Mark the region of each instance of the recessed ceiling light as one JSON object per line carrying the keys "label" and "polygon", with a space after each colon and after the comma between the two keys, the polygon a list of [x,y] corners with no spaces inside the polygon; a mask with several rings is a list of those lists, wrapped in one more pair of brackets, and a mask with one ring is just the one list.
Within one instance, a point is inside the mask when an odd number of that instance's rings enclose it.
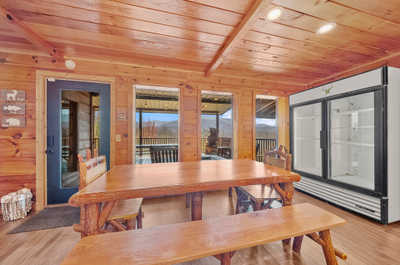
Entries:
{"label": "recessed ceiling light", "polygon": [[269,12],[267,15],[267,19],[273,21],[271,20],[275,20],[280,17],[282,13],[281,9],[277,8],[275,8],[270,11]]}
{"label": "recessed ceiling light", "polygon": [[318,34],[323,34],[328,32],[335,28],[336,24],[334,23],[330,23],[326,24],[320,27],[317,31]]}

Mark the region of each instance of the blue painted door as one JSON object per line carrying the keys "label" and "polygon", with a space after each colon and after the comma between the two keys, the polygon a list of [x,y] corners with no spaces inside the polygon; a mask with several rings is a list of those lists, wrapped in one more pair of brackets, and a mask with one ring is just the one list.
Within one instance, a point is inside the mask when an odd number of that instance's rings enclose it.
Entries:
{"label": "blue painted door", "polygon": [[107,158],[107,165],[109,169],[110,154],[110,86],[107,84],[60,80],[55,81],[47,81],[47,148],[46,152],[47,156],[47,204],[66,203],[71,195],[78,191],[78,187],[63,187],[62,180],[62,134],[61,129],[62,91],[70,90],[77,91],[94,92],[99,94],[100,100],[99,113],[100,111],[100,124],[99,155],[105,155]]}

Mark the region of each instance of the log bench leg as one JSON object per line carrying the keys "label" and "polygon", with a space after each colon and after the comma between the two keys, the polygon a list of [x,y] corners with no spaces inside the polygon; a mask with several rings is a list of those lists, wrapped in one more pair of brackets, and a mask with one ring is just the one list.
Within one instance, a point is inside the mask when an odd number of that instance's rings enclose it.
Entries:
{"label": "log bench leg", "polygon": [[[284,206],[288,206],[292,205],[292,203],[294,192],[294,188],[293,183],[289,182],[291,183],[285,183],[275,184],[274,186],[277,191],[280,195],[282,199],[283,205]],[[282,241],[284,249],[290,249],[291,240],[290,238]],[[299,241],[298,244],[297,248],[300,249],[301,247],[301,241]]]}
{"label": "log bench leg", "polygon": [[192,201],[191,210],[191,215],[192,221],[201,220],[202,218],[202,207],[203,193],[201,192],[195,192],[191,193],[191,203]]}
{"label": "log bench leg", "polygon": [[320,238],[323,240],[325,244],[322,246],[325,258],[327,265],[338,265],[337,258],[336,260],[335,250],[333,246],[329,230],[325,230],[318,233],[320,234]]}

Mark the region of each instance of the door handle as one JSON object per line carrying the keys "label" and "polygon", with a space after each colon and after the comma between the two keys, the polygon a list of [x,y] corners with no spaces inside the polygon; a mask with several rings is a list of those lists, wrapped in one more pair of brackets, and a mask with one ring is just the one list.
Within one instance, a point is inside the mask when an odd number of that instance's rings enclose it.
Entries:
{"label": "door handle", "polygon": [[51,154],[55,152],[51,149],[46,149],[45,152],[47,154]]}
{"label": "door handle", "polygon": [[327,131],[322,131],[321,129],[320,134],[320,148],[322,149],[326,149],[327,147]]}

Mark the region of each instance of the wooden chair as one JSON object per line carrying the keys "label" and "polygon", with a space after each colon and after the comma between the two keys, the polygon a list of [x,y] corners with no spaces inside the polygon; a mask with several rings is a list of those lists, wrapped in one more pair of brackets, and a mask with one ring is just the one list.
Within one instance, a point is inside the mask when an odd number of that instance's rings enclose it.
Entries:
{"label": "wooden chair", "polygon": [[[162,146],[163,147],[156,146],[152,146],[150,147],[150,151],[151,159],[152,163],[167,163],[178,162],[178,148],[176,147]],[[190,195],[188,192],[186,195],[186,208],[190,208]]]}
{"label": "wooden chair", "polygon": [[232,158],[231,145],[231,138],[226,137],[222,137],[218,139],[220,140],[219,141],[217,149],[217,155],[225,158],[228,159]]}
{"label": "wooden chair", "polygon": [[[118,231],[132,230],[136,228],[142,228],[142,221],[143,215],[141,207],[143,199],[141,198],[134,198],[136,199],[122,200],[117,202],[113,208],[109,217],[105,223],[108,224]],[[83,161],[83,157],[78,153],[80,181],[79,189],[82,189],[99,177],[105,174],[107,170],[106,161],[106,156],[101,156],[88,159],[90,160]],[[87,157],[91,156],[87,153]]]}
{"label": "wooden chair", "polygon": [[155,146],[151,146],[150,148],[151,162],[154,163],[166,163],[177,162],[178,160],[178,148],[176,147],[162,146],[163,147]]}
{"label": "wooden chair", "polygon": [[[250,203],[255,211],[270,208],[274,201],[281,201],[281,197],[274,187],[269,185],[249,185],[251,186],[235,187],[237,198],[236,213],[240,213],[240,207],[243,205],[248,206]],[[291,155],[282,144],[278,149],[266,153],[264,157],[264,163],[273,166],[279,167],[291,171]]]}

